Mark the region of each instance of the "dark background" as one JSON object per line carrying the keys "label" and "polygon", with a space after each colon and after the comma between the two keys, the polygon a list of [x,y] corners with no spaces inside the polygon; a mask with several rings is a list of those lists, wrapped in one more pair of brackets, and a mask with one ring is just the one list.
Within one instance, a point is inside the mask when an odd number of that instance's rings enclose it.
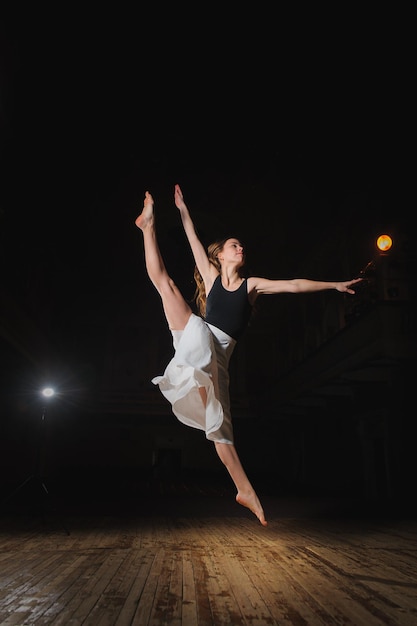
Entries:
{"label": "dark background", "polygon": [[[147,188],[154,195],[160,241],[170,271],[189,299],[193,294],[192,262],[173,201],[173,185],[179,182],[204,243],[223,235],[239,235],[248,249],[248,272],[275,278],[302,276],[332,280],[354,278],[374,256],[375,236],[387,230],[403,248],[410,243],[411,121],[410,41],[406,16],[358,12],[285,14],[259,8],[224,15],[224,7],[199,7],[199,13],[153,6],[151,10],[85,12],[27,10],[1,18],[1,184],[0,196],[2,320],[3,443],[17,461],[13,467],[5,461],[6,484],[23,475],[31,461],[31,423],[38,420],[38,391],[47,380],[58,384],[61,397],[58,413],[67,415],[58,436],[70,439],[72,464],[84,435],[70,425],[81,410],[84,432],[98,432],[108,422],[120,441],[131,437],[131,413],[146,422],[153,410],[139,397],[132,403],[122,394],[135,394],[135,375],[140,393],[152,394],[150,379],[160,373],[170,354],[171,342],[157,297],[144,272],[141,233],[133,226]],[[96,464],[123,471],[124,453],[109,447]],[[115,392],[117,409],[108,398],[102,410],[91,393]],[[117,359],[131,349],[126,374],[117,376]],[[257,366],[259,379],[271,376],[261,358]],[[175,436],[163,422],[159,435]],[[271,325],[272,342],[280,331]],[[95,466],[91,455],[84,464]],[[77,431],[76,442],[68,435]]]}

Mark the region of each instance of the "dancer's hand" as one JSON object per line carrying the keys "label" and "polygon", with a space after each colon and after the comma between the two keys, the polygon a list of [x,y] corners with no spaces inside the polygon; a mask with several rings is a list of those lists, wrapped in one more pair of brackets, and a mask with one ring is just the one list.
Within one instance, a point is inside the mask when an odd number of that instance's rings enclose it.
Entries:
{"label": "dancer's hand", "polygon": [[180,187],[177,183],[174,189],[174,199],[176,207],[181,211],[182,210],[187,210],[187,207],[184,201],[182,192]]}
{"label": "dancer's hand", "polygon": [[344,293],[355,294],[355,289],[354,291],[351,287],[355,284],[360,282],[364,279],[360,278],[357,278],[352,280],[339,282],[336,287],[337,291]]}

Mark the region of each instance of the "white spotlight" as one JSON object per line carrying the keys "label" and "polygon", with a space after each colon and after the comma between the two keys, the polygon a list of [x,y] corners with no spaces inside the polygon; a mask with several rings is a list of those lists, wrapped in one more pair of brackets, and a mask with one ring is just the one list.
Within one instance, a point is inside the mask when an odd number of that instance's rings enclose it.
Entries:
{"label": "white spotlight", "polygon": [[54,389],[50,387],[47,387],[42,390],[42,395],[47,398],[49,398],[53,396],[55,392],[54,393]]}

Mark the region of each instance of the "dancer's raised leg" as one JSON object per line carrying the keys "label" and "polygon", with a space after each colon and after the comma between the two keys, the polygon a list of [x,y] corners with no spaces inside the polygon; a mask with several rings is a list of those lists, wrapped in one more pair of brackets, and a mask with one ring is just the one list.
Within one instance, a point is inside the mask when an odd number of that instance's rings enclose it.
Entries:
{"label": "dancer's raised leg", "polygon": [[264,512],[258,497],[243,468],[236,450],[235,446],[230,444],[215,442],[215,447],[218,455],[228,471],[237,489],[236,501],[240,504],[250,509],[256,516],[263,526],[267,526],[267,522],[265,518]]}
{"label": "dancer's raised leg", "polygon": [[175,330],[183,330],[192,312],[190,307],[184,299],[181,293],[168,273],[161,255],[155,232],[154,201],[150,193],[146,190],[144,204],[142,212],[135,221],[136,226],[142,230],[144,242],[145,258],[145,263],[149,278],[157,290],[161,297],[164,311],[170,329]]}

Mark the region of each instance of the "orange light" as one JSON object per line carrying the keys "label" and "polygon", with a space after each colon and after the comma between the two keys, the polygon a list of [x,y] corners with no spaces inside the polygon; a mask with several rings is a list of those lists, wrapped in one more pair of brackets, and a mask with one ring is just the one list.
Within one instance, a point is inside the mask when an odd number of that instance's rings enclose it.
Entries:
{"label": "orange light", "polygon": [[383,252],[387,252],[392,246],[392,240],[390,236],[385,234],[379,236],[376,243],[379,250]]}

